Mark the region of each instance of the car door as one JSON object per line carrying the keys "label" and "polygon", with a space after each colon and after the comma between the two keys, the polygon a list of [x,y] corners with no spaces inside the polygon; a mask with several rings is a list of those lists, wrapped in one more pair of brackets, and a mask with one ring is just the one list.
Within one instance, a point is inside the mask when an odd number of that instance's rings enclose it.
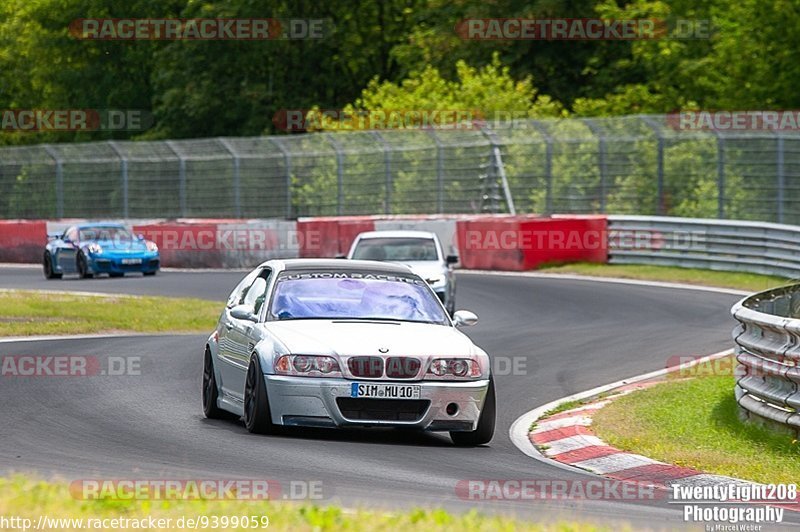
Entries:
{"label": "car door", "polygon": [[[246,374],[253,349],[257,340],[256,328],[257,324],[252,321],[233,317],[230,313],[231,308],[226,308],[224,321],[225,347],[224,351],[220,348],[221,370],[226,394],[238,400],[243,400],[244,385]],[[267,290],[271,274],[271,269],[263,268],[250,285],[243,289],[236,305],[247,305],[253,308],[255,316],[260,316],[262,307],[267,297]]]}
{"label": "car door", "polygon": [[79,231],[77,227],[73,226],[65,230],[62,236],[58,246],[54,251],[53,262],[62,268],[63,272],[68,273],[76,271],[76,255],[78,247],[79,237]]}

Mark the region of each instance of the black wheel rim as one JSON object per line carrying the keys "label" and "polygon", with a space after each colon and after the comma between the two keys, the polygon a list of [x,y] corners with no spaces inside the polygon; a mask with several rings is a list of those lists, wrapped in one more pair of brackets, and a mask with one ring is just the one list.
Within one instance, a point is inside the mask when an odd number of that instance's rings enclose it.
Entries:
{"label": "black wheel rim", "polygon": [[45,256],[44,263],[45,276],[49,277],[52,275],[52,270],[50,258],[49,256]]}
{"label": "black wheel rim", "polygon": [[255,400],[253,396],[255,388],[255,368],[254,364],[251,364],[248,369],[246,380],[244,399],[244,406],[245,422],[249,425],[253,418],[255,407]]}

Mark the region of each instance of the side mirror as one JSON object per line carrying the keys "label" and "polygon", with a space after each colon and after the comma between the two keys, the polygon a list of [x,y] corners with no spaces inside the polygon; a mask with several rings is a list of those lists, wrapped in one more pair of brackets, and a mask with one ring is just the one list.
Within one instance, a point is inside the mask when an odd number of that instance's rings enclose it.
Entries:
{"label": "side mirror", "polygon": [[446,258],[446,263],[449,265],[453,265],[458,263],[459,259],[457,255],[447,255]]}
{"label": "side mirror", "polygon": [[144,239],[145,241],[145,238],[143,234],[138,234],[137,237],[138,239],[143,241]]}
{"label": "side mirror", "polygon": [[454,313],[453,318],[454,325],[457,327],[468,327],[473,325],[478,322],[478,316],[472,312],[467,310],[459,310]]}
{"label": "side mirror", "polygon": [[230,311],[231,316],[234,318],[248,321],[257,322],[258,318],[254,313],[254,308],[248,305],[238,305],[233,307]]}

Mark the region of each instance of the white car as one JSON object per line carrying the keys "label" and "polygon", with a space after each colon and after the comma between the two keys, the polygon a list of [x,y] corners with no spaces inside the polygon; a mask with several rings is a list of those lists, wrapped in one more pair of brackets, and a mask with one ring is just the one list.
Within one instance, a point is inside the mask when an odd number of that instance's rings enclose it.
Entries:
{"label": "white car", "polygon": [[332,259],[269,260],[248,274],[232,292],[215,331],[209,337],[205,348],[202,397],[204,413],[208,418],[222,418],[230,413],[244,418],[246,428],[253,433],[271,433],[279,426],[341,427],[389,427],[448,432],[456,445],[481,445],[492,439],[495,421],[495,394],[488,355],[457,328],[477,322],[477,317],[469,311],[457,311],[451,319],[427,283],[405,266],[367,261],[347,261]]}
{"label": "white car", "polygon": [[456,255],[444,255],[441,244],[436,234],[432,232],[410,231],[373,231],[360,233],[354,241],[346,258],[351,259],[399,262],[408,266],[418,275],[428,282],[451,315],[455,310],[456,281],[452,266],[459,261]]}

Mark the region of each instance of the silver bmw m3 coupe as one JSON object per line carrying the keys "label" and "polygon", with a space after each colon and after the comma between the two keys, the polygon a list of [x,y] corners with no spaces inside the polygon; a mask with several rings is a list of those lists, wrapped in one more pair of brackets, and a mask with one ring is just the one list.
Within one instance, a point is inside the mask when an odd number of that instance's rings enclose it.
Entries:
{"label": "silver bmw m3 coupe", "polygon": [[405,266],[372,261],[311,259],[269,260],[250,272],[231,293],[215,331],[208,338],[204,359],[202,398],[205,416],[214,418],[232,414],[242,417],[249,432],[271,433],[279,426],[340,427],[394,427],[449,432],[455,445],[482,445],[492,440],[495,421],[495,394],[488,355],[458,329],[476,323],[477,317],[469,311],[457,311],[450,317],[428,283]]}

